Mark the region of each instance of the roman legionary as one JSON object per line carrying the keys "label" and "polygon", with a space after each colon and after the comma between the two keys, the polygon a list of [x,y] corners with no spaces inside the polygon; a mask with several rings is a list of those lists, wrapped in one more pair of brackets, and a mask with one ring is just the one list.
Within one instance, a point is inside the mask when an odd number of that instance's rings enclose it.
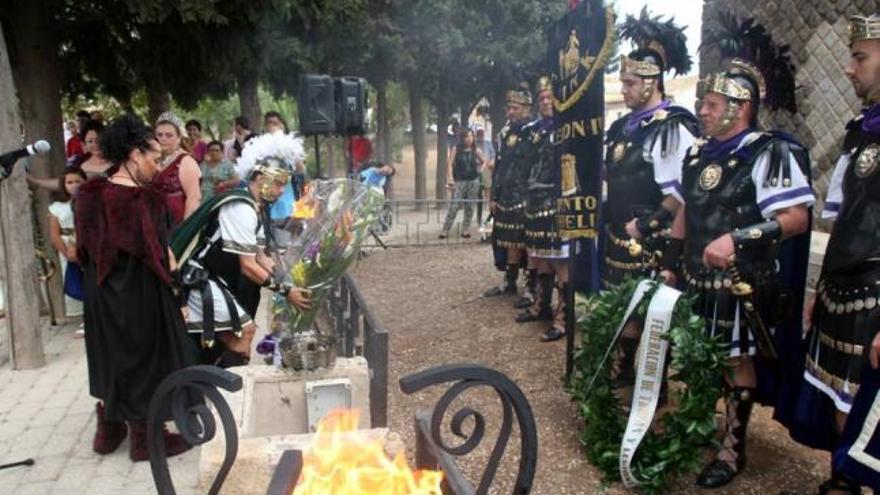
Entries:
{"label": "roman legionary", "polygon": [[603,283],[607,285],[620,283],[626,276],[642,277],[650,275],[652,268],[647,255],[664,248],[665,242],[660,233],[668,229],[681,200],[680,185],[681,165],[686,151],[691,145],[697,132],[697,122],[692,113],[666,99],[663,74],[674,69],[677,74],[689,72],[691,62],[682,28],[678,28],[672,20],[661,22],[643,10],[640,19],[629,16],[620,29],[621,37],[632,39],[639,48],[620,60],[621,91],[625,103],[632,111],[612,124],[606,137],[606,155],[607,199],[605,211],[605,257]]}
{"label": "roman legionary", "polygon": [[[537,293],[533,303],[518,314],[515,321],[522,323],[531,321],[548,320],[554,321],[541,338],[545,342],[558,340],[565,335],[565,302],[568,279],[568,247],[558,235],[555,218],[559,175],[552,138],[553,130],[553,96],[549,79],[543,76],[538,82],[538,106],[540,119],[531,125],[532,131],[531,142],[538,148],[528,177],[525,212],[525,240],[530,264],[537,272]],[[552,307],[554,278],[556,283],[558,301],[555,311]]]}
{"label": "roman legionary", "polygon": [[[533,132],[536,124],[530,121],[532,97],[527,85],[511,90],[507,93],[507,109],[508,122],[499,134],[499,149],[498,158],[493,174],[490,208],[494,217],[493,242],[497,248],[506,250],[506,269],[504,282],[499,286],[488,290],[483,296],[489,297],[507,294],[514,296],[517,292],[516,283],[521,265],[525,260],[525,206],[530,170],[536,159],[536,143],[532,142]],[[522,301],[517,301],[516,306],[528,305],[531,301],[529,297],[524,297]]]}
{"label": "roman legionary", "polygon": [[820,487],[821,493],[861,493],[860,484],[880,491],[880,393],[880,232],[880,84],[880,13],[869,17],[853,16],[850,25],[850,60],[845,71],[866,108],[861,115],[847,124],[841,155],[834,170],[822,216],[835,219],[825,255],[814,304],[808,305],[804,315],[813,325],[807,337],[808,347],[796,425],[791,434],[804,444],[832,451],[831,478]]}
{"label": "roman legionary", "polygon": [[248,142],[236,167],[237,175],[248,180],[246,189],[221,193],[204,204],[178,228],[172,239],[172,250],[180,261],[182,284],[187,290],[188,303],[187,330],[199,340],[204,350],[202,360],[225,367],[247,363],[256,326],[253,319],[259,304],[261,286],[287,297],[290,303],[304,309],[310,304],[304,289],[294,288],[289,281],[274,273],[274,262],[269,249],[273,245],[271,225],[268,216],[268,207],[280,196],[288,182],[295,166],[304,156],[301,140],[290,135],[279,133],[263,135]]}
{"label": "roman legionary", "polygon": [[[723,440],[715,458],[698,474],[697,485],[710,488],[726,485],[744,468],[746,430],[758,387],[768,374],[756,371],[756,360],[770,360],[797,347],[777,348],[773,333],[782,333],[780,324],[789,320],[794,314],[791,294],[781,280],[777,256],[784,240],[807,233],[813,196],[805,174],[809,166],[809,159],[802,145],[784,133],[760,131],[757,126],[759,106],[769,90],[792,94],[790,85],[773,80],[767,85],[761,71],[743,60],[735,59],[724,64],[723,69],[701,82],[699,118],[708,141],[697,140],[688,152],[682,170],[682,195],[685,203],[677,212],[663,266],[677,264],[677,254],[683,252],[680,275],[697,297],[694,310],[706,320],[706,332],[729,346],[731,372],[725,379],[725,427]],[[786,56],[772,64],[775,76],[787,70],[790,65]],[[806,261],[804,257],[798,273],[804,276]],[[778,93],[771,93],[773,103],[781,101]],[[793,84],[793,78],[784,78],[786,82]]]}
{"label": "roman legionary", "polygon": [[[693,114],[685,108],[672,104],[665,96],[664,73],[674,70],[676,75],[690,70],[691,62],[682,28],[677,27],[672,20],[661,22],[659,18],[650,16],[645,8],[639,19],[629,16],[619,29],[621,37],[632,39],[639,48],[620,60],[621,91],[625,104],[633,111],[614,122],[607,133],[605,166],[607,182],[607,199],[605,213],[605,258],[602,282],[606,286],[620,283],[626,277],[644,278],[651,275],[666,244],[665,235],[681,202],[681,167],[686,151],[693,144],[697,130],[697,121]],[[618,396],[627,401],[635,379],[634,365],[640,329],[639,323],[632,321],[624,327],[619,343],[619,374],[613,379]]]}

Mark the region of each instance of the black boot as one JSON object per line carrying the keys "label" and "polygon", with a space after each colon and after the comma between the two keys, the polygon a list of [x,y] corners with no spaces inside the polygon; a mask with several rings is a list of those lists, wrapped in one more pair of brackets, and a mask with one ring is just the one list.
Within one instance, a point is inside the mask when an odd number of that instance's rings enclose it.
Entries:
{"label": "black boot", "polygon": [[519,269],[518,265],[507,265],[504,281],[502,285],[494,287],[484,292],[483,297],[495,297],[505,295],[515,295],[517,291],[516,286],[516,281],[518,277]]}
{"label": "black boot", "polygon": [[745,451],[746,445],[746,432],[753,404],[754,388],[734,387],[728,390],[725,399],[726,417],[725,434],[720,451],[714,460],[704,467],[697,479],[697,485],[706,488],[716,488],[728,484],[745,467],[746,461]]}
{"label": "black boot", "polygon": [[522,309],[527,308],[533,304],[536,298],[537,274],[537,270],[533,269],[527,269],[526,278],[525,290],[522,296],[518,299],[514,305],[515,309]]}

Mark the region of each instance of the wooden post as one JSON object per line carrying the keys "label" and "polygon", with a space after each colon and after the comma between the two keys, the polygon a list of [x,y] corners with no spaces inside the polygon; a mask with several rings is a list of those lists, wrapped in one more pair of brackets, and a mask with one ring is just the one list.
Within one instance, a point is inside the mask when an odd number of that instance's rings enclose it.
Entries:
{"label": "wooden post", "polygon": [[[13,369],[30,369],[45,366],[45,360],[41,337],[41,324],[39,314],[38,275],[33,230],[30,211],[31,205],[23,167],[17,166],[10,177],[0,182],[0,229],[3,233],[2,246],[4,252],[7,307],[7,328],[10,353]],[[21,147],[21,120],[19,115],[18,100],[5,43],[2,26],[0,26],[0,150],[7,151]]]}

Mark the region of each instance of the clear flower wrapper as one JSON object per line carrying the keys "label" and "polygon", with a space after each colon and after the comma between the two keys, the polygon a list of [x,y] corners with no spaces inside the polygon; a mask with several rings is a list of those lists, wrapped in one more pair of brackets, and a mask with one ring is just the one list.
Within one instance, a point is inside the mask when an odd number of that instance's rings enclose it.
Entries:
{"label": "clear flower wrapper", "polygon": [[296,204],[293,220],[298,233],[287,242],[276,269],[284,272],[285,279],[295,287],[308,290],[311,303],[310,309],[301,312],[283,296],[276,294],[273,298],[270,334],[258,345],[258,352],[272,355],[273,364],[297,370],[332,366],[336,356],[336,343],[334,334],[320,332],[314,324],[323,302],[358,255],[362,242],[369,234],[370,228],[379,218],[385,198],[381,190],[359,182],[345,179],[311,181],[306,193]]}

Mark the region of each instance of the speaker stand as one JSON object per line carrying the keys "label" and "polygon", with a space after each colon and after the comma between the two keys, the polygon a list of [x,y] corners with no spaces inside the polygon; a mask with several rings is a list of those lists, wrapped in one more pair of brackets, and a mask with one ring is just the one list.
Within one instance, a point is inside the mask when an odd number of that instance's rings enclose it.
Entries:
{"label": "speaker stand", "polygon": [[315,151],[316,161],[316,170],[315,179],[322,179],[320,157],[320,152],[319,135],[315,133],[314,138]]}

